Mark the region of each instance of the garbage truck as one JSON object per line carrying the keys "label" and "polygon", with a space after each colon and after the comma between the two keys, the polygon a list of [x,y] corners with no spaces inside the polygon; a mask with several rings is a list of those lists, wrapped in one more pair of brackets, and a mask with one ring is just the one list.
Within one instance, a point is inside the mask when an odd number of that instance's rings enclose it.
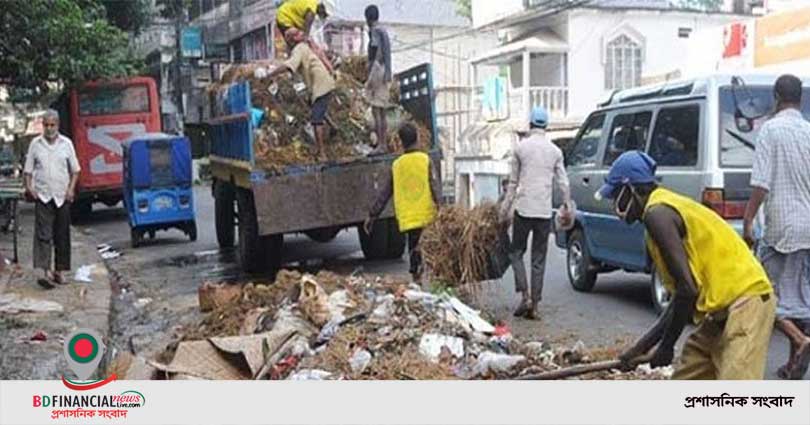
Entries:
{"label": "garbage truck", "polygon": [[[281,171],[269,171],[257,167],[253,147],[255,126],[251,118],[250,81],[234,82],[224,88],[212,110],[212,119],[208,121],[211,138],[210,166],[213,177],[212,192],[215,202],[215,221],[218,244],[223,249],[238,245],[238,259],[243,270],[250,273],[276,271],[282,264],[284,235],[301,233],[318,242],[330,242],[342,230],[356,226],[362,251],[366,259],[392,259],[401,257],[405,248],[405,239],[399,231],[390,203],[373,226],[370,233],[365,232],[362,225],[369,207],[390,170],[396,154],[365,157],[353,161],[287,166]],[[403,109],[430,130],[429,154],[434,161],[441,160],[441,151],[438,143],[432,71],[430,64],[421,64],[396,75],[400,85],[400,103]]]}

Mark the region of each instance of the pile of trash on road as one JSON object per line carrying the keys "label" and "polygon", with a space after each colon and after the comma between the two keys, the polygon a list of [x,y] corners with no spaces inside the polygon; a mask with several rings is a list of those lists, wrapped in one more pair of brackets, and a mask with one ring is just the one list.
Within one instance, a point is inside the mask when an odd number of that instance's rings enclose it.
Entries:
{"label": "pile of trash on road", "polygon": [[501,277],[509,265],[508,252],[509,239],[505,227],[500,224],[498,218],[498,207],[492,203],[484,203],[472,209],[454,205],[445,206],[440,209],[435,219],[424,231],[420,241],[424,261],[431,278],[448,286],[464,285],[494,279]]}
{"label": "pile of trash on road", "polygon": [[[227,87],[233,82],[250,81],[251,99],[254,110],[254,122],[258,124],[254,139],[254,149],[257,166],[272,172],[282,172],[285,167],[292,165],[307,165],[330,161],[348,162],[367,156],[372,150],[371,145],[376,143],[370,106],[363,94],[366,62],[364,57],[351,57],[343,60],[336,71],[337,86],[328,108],[327,119],[331,132],[325,151],[319,158],[315,148],[314,129],[310,122],[310,92],[299,76],[286,73],[271,79],[266,76],[274,69],[282,65],[281,61],[270,60],[234,65],[227,69],[219,82],[211,85],[208,90],[221,99],[225,96]],[[432,138],[430,131],[423,125],[412,119],[399,104],[399,90],[397,84],[392,84],[389,116],[395,117],[389,125],[389,145],[394,152],[403,151],[396,134],[397,123],[410,122],[419,128],[420,147],[426,149],[430,145]]]}
{"label": "pile of trash on road", "polygon": [[[523,342],[513,337],[505,325],[493,326],[477,312],[449,293],[434,294],[393,278],[361,275],[339,276],[325,271],[314,276],[283,270],[274,285],[255,284],[242,287],[225,284],[209,284],[200,291],[201,304],[209,311],[206,318],[179,338],[157,362],[124,356],[111,366],[122,379],[218,379],[361,380],[518,379],[522,376],[598,360],[579,343],[573,348],[556,348],[542,342]],[[666,370],[639,369],[628,373],[612,371],[582,377],[588,379],[666,379]]]}

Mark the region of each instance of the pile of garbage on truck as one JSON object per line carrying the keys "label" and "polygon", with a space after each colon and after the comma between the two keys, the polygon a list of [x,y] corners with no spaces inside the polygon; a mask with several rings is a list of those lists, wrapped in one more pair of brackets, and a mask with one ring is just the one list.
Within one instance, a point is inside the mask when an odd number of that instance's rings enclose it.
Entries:
{"label": "pile of garbage on truck", "polygon": [[[350,57],[342,60],[335,72],[337,87],[328,106],[327,121],[331,130],[324,153],[318,155],[314,140],[314,130],[310,122],[310,92],[299,76],[287,72],[271,79],[266,76],[273,70],[282,65],[282,61],[270,60],[233,65],[224,72],[220,81],[211,85],[208,90],[218,98],[223,99],[230,84],[245,81],[250,82],[251,100],[254,110],[254,123],[258,124],[254,134],[254,150],[257,166],[269,171],[282,172],[289,165],[306,165],[324,162],[347,162],[367,156],[376,144],[371,108],[364,95],[364,81],[367,63],[365,57]],[[390,152],[403,152],[396,133],[399,123],[410,122],[418,127],[420,148],[427,149],[430,145],[432,137],[426,126],[415,121],[399,104],[399,90],[396,84],[392,84],[390,105],[388,109],[389,123],[388,147]]]}
{"label": "pile of garbage on truck", "polygon": [[[135,359],[129,355],[119,356],[110,366],[121,379],[205,379],[360,380],[518,379],[537,373],[561,370],[567,366],[588,364],[617,354],[618,350],[590,351],[580,342],[571,347],[561,347],[538,341],[524,342],[513,336],[507,325],[492,322],[459,299],[452,290],[428,291],[395,277],[354,274],[345,276],[323,271],[315,275],[282,269],[273,284],[256,283],[243,286],[224,283],[206,283],[199,290],[200,306],[207,313],[202,321],[186,328],[157,360]],[[633,371],[606,370],[577,377],[584,379],[666,379],[671,372],[669,368],[655,369],[642,366]]]}

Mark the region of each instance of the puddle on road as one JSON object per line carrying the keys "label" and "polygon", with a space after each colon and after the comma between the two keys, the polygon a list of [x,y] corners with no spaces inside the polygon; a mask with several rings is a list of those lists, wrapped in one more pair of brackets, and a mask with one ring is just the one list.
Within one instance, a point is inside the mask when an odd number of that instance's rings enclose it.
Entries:
{"label": "puddle on road", "polygon": [[231,249],[229,250],[212,250],[196,252],[191,254],[176,256],[158,260],[153,265],[158,268],[168,267],[179,268],[201,268],[195,274],[205,280],[215,279],[216,280],[236,280],[244,277],[244,273],[241,271],[237,261],[235,250]]}

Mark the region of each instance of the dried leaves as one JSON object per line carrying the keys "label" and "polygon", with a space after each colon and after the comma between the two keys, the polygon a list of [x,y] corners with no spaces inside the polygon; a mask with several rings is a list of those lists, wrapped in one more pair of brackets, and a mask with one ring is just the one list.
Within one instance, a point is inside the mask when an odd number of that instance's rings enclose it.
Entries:
{"label": "dried leaves", "polygon": [[458,206],[446,206],[440,209],[434,222],[425,229],[420,241],[424,261],[433,278],[449,286],[456,286],[486,280],[490,263],[490,258],[498,237],[499,228],[497,207],[493,204],[488,203],[477,206],[471,210]]}

